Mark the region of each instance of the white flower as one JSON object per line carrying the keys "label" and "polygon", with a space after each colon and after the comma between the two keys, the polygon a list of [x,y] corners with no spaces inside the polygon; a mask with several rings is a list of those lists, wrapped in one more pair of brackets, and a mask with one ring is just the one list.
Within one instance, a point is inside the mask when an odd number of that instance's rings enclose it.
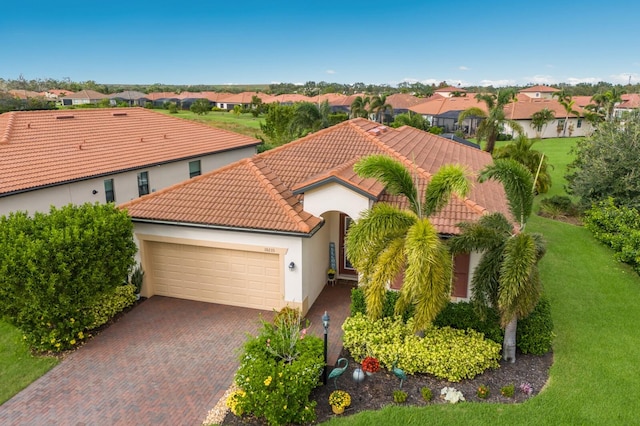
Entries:
{"label": "white flower", "polygon": [[442,397],[443,395],[444,400],[454,404],[460,401],[465,401],[463,394],[459,391],[452,387],[445,387],[440,391]]}

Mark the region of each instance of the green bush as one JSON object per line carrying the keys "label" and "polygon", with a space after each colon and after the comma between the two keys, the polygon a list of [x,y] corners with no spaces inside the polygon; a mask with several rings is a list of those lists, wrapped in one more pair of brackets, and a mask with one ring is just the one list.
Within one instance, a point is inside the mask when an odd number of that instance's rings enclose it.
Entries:
{"label": "green bush", "polygon": [[510,385],[503,386],[501,389],[501,395],[506,397],[511,398],[513,397],[515,392],[515,388],[514,384],[508,384]]}
{"label": "green bush", "polygon": [[84,332],[90,329],[95,319],[90,307],[94,305],[101,295],[111,292],[120,285],[134,263],[135,246],[132,231],[132,223],[126,212],[118,210],[111,204],[86,204],[82,206],[67,206],[60,209],[52,208],[48,214],[37,213],[30,217],[24,212],[13,213],[8,217],[0,216],[0,301],[0,315],[22,330],[28,344],[34,349],[59,351],[71,348],[84,338]]}
{"label": "green bush", "polygon": [[640,212],[633,208],[622,206],[616,206],[613,199],[610,198],[606,200],[594,205],[591,209],[587,210],[584,217],[585,227],[591,231],[596,239],[612,248],[615,252],[614,256],[616,260],[629,264],[640,274]]}
{"label": "green bush", "polygon": [[554,330],[554,326],[551,314],[551,305],[549,301],[546,297],[542,297],[531,314],[527,317],[519,320],[517,327],[517,346],[523,354],[527,354],[542,355],[552,350],[552,343],[555,336]]}
{"label": "green bush", "polygon": [[119,286],[112,290],[109,290],[98,296],[96,300],[88,310],[88,314],[93,316],[94,320],[88,327],[89,330],[96,328],[108,322],[114,316],[133,304],[136,300],[135,285],[128,284]]}
{"label": "green bush", "polygon": [[235,382],[242,391],[236,394],[234,401],[234,408],[237,413],[242,413],[264,419],[270,425],[313,422],[316,417],[315,409],[316,402],[309,399],[311,392],[319,383],[319,378],[324,366],[322,340],[318,337],[306,335],[300,324],[288,321],[280,321],[281,328],[264,321],[258,337],[250,338],[244,345],[239,368],[235,376]]}
{"label": "green bush", "polygon": [[577,204],[573,203],[570,197],[566,196],[555,195],[549,198],[542,199],[540,203],[540,215],[553,218],[562,217],[574,217],[580,215],[580,210]]}
{"label": "green bush", "polygon": [[393,398],[395,403],[401,404],[405,402],[408,396],[408,395],[405,391],[399,390],[394,390],[393,393]]}
{"label": "green bush", "polygon": [[500,345],[485,339],[481,334],[471,330],[457,330],[449,327],[439,328],[434,326],[425,330],[424,338],[413,334],[413,318],[404,323],[401,317],[387,317],[373,322],[360,313],[346,319],[343,325],[343,345],[351,354],[354,359],[361,359],[368,355],[377,358],[385,368],[390,369],[394,363],[408,374],[421,373],[428,373],[453,382],[459,381],[466,378],[470,379],[490,368],[497,368],[500,355]]}
{"label": "green bush", "polygon": [[483,309],[482,315],[474,308],[473,304],[466,302],[452,302],[447,305],[438,315],[434,321],[434,325],[441,327],[447,326],[461,330],[472,329],[478,332],[483,333],[485,337],[498,343],[502,343],[504,333],[499,324],[499,315],[495,309]]}
{"label": "green bush", "polygon": [[[360,287],[352,289],[351,294],[350,315],[352,316],[359,313],[366,315],[366,303],[363,290]],[[395,306],[400,294],[399,292],[392,290],[387,290],[383,304],[382,317],[395,317]],[[414,306],[410,306],[403,314],[403,318],[405,322],[414,315]]]}
{"label": "green bush", "polygon": [[421,395],[424,400],[424,401],[429,402],[433,397],[432,390],[428,387],[424,386],[426,387],[422,387],[420,390]]}

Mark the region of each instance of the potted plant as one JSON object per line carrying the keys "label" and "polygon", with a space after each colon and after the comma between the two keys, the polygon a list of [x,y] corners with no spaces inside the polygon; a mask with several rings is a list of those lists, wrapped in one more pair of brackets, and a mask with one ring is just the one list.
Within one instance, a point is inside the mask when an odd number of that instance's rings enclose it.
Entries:
{"label": "potted plant", "polygon": [[361,363],[362,367],[362,370],[369,376],[379,371],[380,367],[380,363],[379,362],[375,357],[368,356],[363,359]]}
{"label": "potted plant", "polygon": [[331,280],[335,278],[336,270],[330,267],[327,271],[328,277]]}
{"label": "potted plant", "polygon": [[138,299],[139,299],[141,291],[142,283],[143,285],[144,272],[141,266],[139,264],[134,270],[131,275],[130,280],[131,284],[135,287],[135,291],[137,298]]}
{"label": "potted plant", "polygon": [[335,414],[342,414],[346,407],[350,406],[351,402],[350,395],[346,391],[340,390],[334,390],[329,396],[329,404],[331,405],[332,409]]}

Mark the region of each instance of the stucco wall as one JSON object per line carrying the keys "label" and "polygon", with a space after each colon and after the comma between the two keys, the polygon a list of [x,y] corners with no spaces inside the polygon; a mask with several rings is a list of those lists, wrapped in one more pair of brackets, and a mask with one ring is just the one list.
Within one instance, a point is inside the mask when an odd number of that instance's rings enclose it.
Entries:
{"label": "stucco wall", "polygon": [[255,146],[214,154],[197,158],[149,167],[127,172],[40,189],[4,197],[0,197],[0,215],[7,215],[12,211],[48,212],[51,205],[60,207],[70,203],[75,204],[105,202],[104,179],[114,179],[116,205],[138,197],[137,174],[143,171],[149,171],[149,187],[150,191],[158,190],[185,180],[189,179],[189,162],[200,159],[202,173],[208,172],[235,161],[251,156],[256,153]]}

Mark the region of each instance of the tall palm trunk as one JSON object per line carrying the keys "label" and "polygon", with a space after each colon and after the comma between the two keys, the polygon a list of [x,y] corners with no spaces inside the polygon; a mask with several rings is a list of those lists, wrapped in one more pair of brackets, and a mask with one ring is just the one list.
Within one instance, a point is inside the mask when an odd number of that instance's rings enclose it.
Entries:
{"label": "tall palm trunk", "polygon": [[503,346],[503,359],[512,363],[515,363],[516,359],[516,339],[517,321],[517,317],[515,314],[514,316],[505,327]]}

